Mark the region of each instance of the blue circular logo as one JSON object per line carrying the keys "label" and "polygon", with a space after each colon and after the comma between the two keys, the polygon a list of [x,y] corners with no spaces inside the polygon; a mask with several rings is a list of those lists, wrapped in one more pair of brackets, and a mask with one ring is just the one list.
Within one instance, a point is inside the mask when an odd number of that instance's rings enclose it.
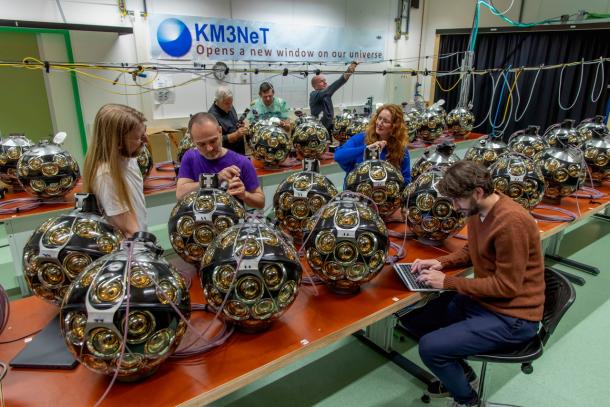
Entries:
{"label": "blue circular logo", "polygon": [[165,20],[158,26],[157,37],[158,42],[163,51],[169,55],[175,57],[180,57],[188,53],[191,48],[192,42],[191,34],[187,26],[182,21],[175,18],[170,18]]}

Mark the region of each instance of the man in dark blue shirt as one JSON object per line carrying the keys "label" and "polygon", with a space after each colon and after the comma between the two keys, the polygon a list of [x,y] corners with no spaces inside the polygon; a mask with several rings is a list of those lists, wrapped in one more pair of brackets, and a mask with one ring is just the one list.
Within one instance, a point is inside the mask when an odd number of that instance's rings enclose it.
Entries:
{"label": "man in dark blue shirt", "polygon": [[322,111],[323,115],[321,119],[322,124],[326,127],[329,132],[329,136],[332,132],[333,126],[334,110],[332,100],[332,96],[341,86],[345,84],[351,75],[355,70],[357,63],[353,61],[348,67],[346,72],[330,85],[328,85],[325,76],[321,74],[316,75],[312,78],[311,83],[314,90],[310,93],[309,104],[312,116],[318,116]]}
{"label": "man in dark blue shirt", "polygon": [[244,137],[247,131],[247,126],[243,123],[239,123],[238,117],[233,105],[233,94],[229,88],[222,86],[217,89],[215,93],[215,100],[213,105],[209,108],[209,112],[216,118],[222,129],[222,146],[245,156],[245,148]]}

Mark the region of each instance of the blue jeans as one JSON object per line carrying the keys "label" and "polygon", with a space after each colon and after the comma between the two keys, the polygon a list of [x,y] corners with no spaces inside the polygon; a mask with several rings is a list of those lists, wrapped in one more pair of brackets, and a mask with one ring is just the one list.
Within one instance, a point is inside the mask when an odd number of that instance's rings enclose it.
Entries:
{"label": "blue jeans", "polygon": [[439,379],[457,402],[466,404],[476,400],[477,395],[469,384],[462,366],[466,357],[478,354],[497,351],[510,348],[527,341],[537,334],[539,323],[503,315],[487,310],[476,301],[467,296],[453,292],[446,292],[423,307],[410,312],[401,319],[402,324],[410,335],[419,342],[419,351],[422,361]]}

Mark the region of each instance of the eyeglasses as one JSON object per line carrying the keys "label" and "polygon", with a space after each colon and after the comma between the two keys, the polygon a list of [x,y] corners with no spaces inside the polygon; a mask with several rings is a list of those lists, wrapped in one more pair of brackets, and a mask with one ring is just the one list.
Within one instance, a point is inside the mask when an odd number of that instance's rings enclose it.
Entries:
{"label": "eyeglasses", "polygon": [[393,121],[382,118],[377,118],[376,122],[386,125],[390,125],[393,123],[391,122]]}

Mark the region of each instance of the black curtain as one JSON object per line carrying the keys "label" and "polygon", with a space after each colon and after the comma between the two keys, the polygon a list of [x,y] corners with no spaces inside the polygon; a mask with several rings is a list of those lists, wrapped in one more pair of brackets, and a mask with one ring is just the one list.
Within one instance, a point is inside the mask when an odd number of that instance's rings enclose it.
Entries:
{"label": "black curtain", "polygon": [[[561,90],[561,102],[564,108],[574,104],[568,111],[560,109],[558,101],[561,68],[541,71],[533,89],[536,71],[522,71],[517,83],[520,96],[520,102],[517,113],[521,115],[532,90],[533,94],[527,110],[519,121],[515,121],[516,91],[512,92],[513,111],[503,136],[505,141],[512,132],[533,125],[539,125],[542,133],[550,125],[561,121],[566,118],[574,119],[578,122],[592,116],[605,114],[608,101],[608,84],[610,76],[610,64],[605,62],[603,76],[598,64],[584,65],[582,84],[580,87],[581,66],[573,66],[564,68]],[[609,30],[581,30],[573,31],[479,34],[476,43],[474,63],[476,69],[500,68],[562,64],[582,60],[588,61],[610,56]],[[499,84],[492,102],[492,81],[488,75],[475,75],[473,112],[476,117],[476,125],[482,122],[492,105],[491,116],[494,120],[503,83]],[[441,35],[438,64],[438,71],[449,71],[459,68],[463,54],[449,57],[444,55],[466,50],[469,35]],[[459,98],[460,84],[447,93],[436,86],[435,100],[442,98],[446,100],[445,108],[449,111],[457,105]],[[456,75],[437,78],[444,89],[449,89],[460,76]],[[501,123],[509,93],[505,87],[496,123]],[[489,134],[493,130],[488,119],[473,131]],[[597,96],[601,87],[601,95],[596,103],[591,100],[596,73],[599,69],[593,97]],[[508,83],[512,86],[515,76],[507,73]],[[493,73],[494,79],[503,81],[499,73]]]}

